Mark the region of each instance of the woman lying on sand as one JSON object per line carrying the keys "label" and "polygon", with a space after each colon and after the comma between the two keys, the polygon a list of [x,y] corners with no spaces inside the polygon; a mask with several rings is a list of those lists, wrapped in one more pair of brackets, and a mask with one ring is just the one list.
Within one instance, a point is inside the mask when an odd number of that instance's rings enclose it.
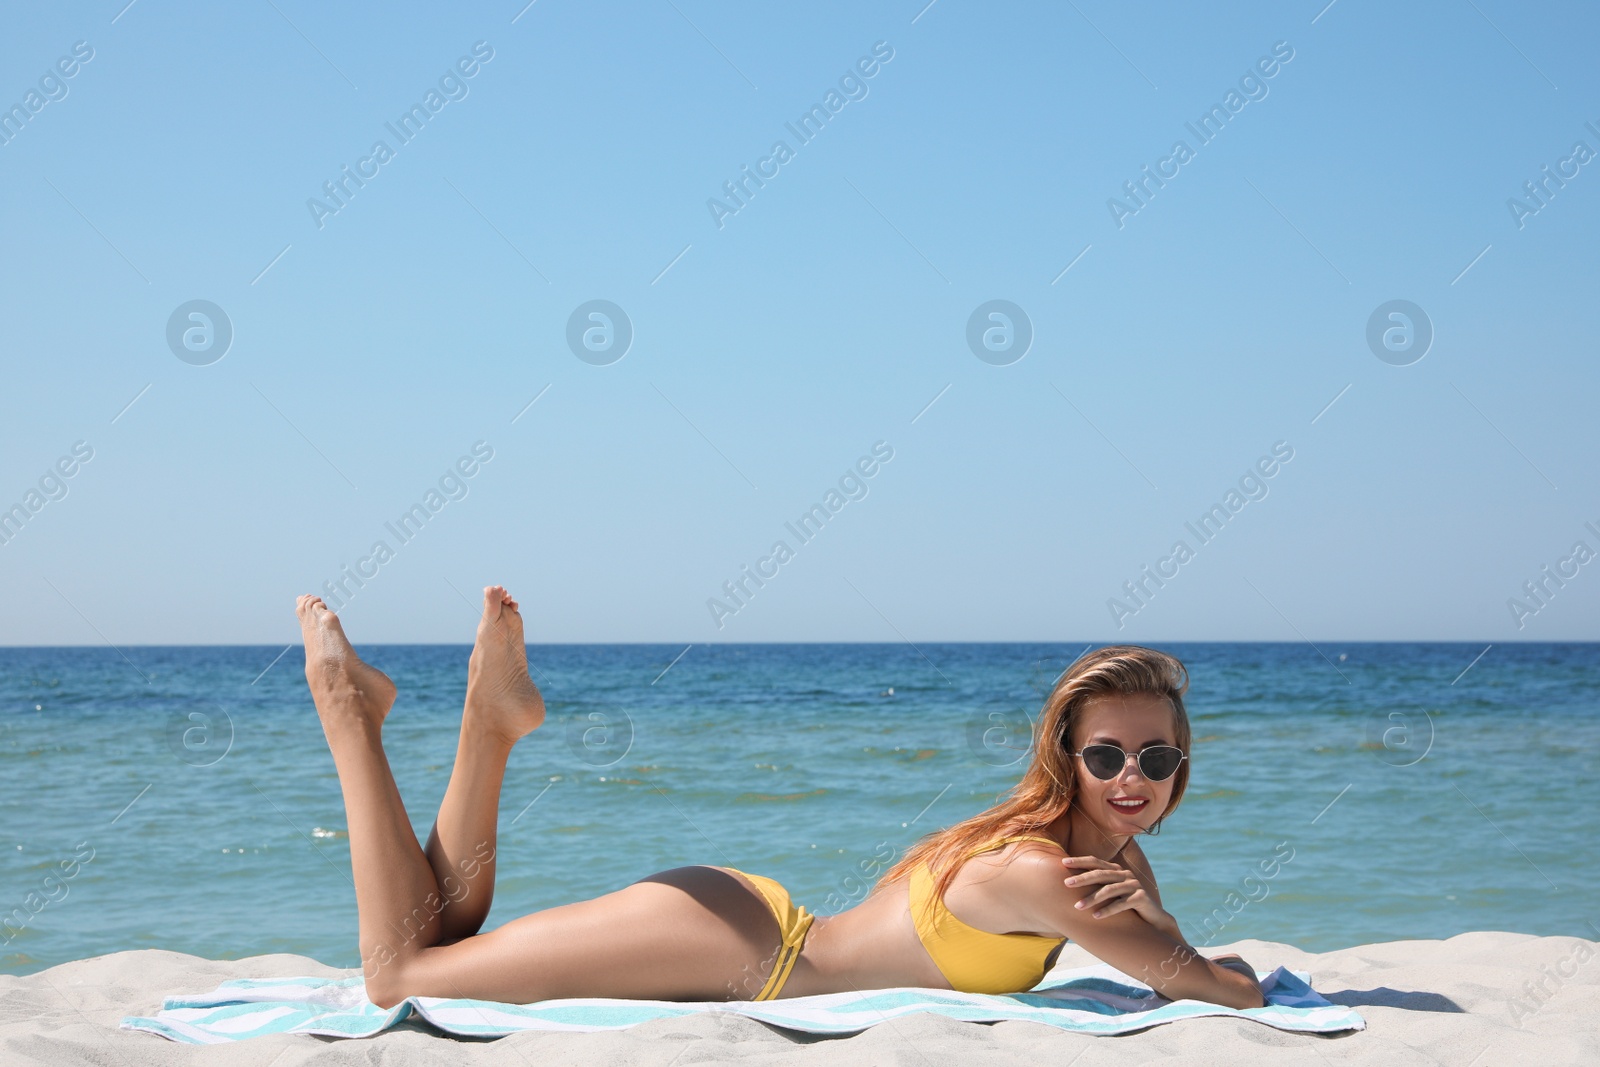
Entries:
{"label": "woman lying on sand", "polygon": [[1031,764],[1008,800],[916,843],[858,906],[831,916],[811,916],[773,880],[723,867],[698,865],[665,870],[604,896],[529,914],[481,934],[494,889],[496,827],[502,779],[513,744],[544,721],[543,699],[527,673],[522,617],[505,588],[489,587],[472,654],[457,756],[445,796],[425,849],[416,840],[381,744],[381,727],[397,693],[388,676],[359,660],[334,614],[316,595],[298,598],[308,683],[337,768],[346,807],[366,994],[384,1008],[413,995],[520,1003],[571,997],[745,1001],[907,985],[992,993],[1025,992],[1041,978],[1067,939],[1171,999],[1195,999],[1243,1009],[1264,1004],[1253,970],[1235,955],[1210,961],[1186,944],[1174,918],[1163,909],[1151,868],[1134,840],[1174,811],[1185,790],[1190,732],[1182,697],[1188,679],[1180,662],[1165,654],[1133,646],[1107,647],[1080,657],[1057,682],[1043,709]]}

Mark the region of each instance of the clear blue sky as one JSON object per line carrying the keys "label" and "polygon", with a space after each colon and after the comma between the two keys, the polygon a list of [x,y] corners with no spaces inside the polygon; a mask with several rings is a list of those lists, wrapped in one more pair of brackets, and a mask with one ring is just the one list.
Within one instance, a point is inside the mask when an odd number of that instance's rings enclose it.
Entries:
{"label": "clear blue sky", "polygon": [[[1576,541],[1600,552],[1596,353],[1600,106],[1592,7],[1473,2],[1191,5],[937,3],[758,5],[695,1],[323,7],[290,0],[208,5],[116,1],[12,11],[0,44],[0,104],[12,110],[0,154],[1,507],[24,507],[0,550],[0,644],[280,643],[293,639],[292,599],[361,566],[371,575],[342,610],[356,641],[470,641],[477,589],[501,581],[524,599],[531,641],[1038,640],[1595,640],[1600,566],[1573,558]],[[568,347],[568,317],[591,299],[620,306],[634,335],[623,359],[597,366]],[[234,334],[223,359],[196,366],[168,346],[168,318],[194,299],[220,306]],[[1423,359],[1383,361],[1368,344],[1368,318],[1392,299],[1420,306],[1434,333]],[[1022,308],[1033,335],[1023,358],[981,360],[967,344],[969,316],[993,299]],[[806,543],[787,529],[879,443],[892,452]],[[482,440],[494,457],[447,488],[409,542],[388,529]],[[1225,497],[1279,441],[1294,455],[1233,500]],[[723,187],[748,168],[770,175],[735,213]],[[1186,528],[1217,503],[1229,519],[1208,543]],[[323,191],[346,167],[369,175],[338,204]],[[748,567],[771,575],[733,600],[723,589]],[[827,121],[804,143],[790,128],[816,104]],[[416,103],[427,119],[405,142],[390,129]]]}

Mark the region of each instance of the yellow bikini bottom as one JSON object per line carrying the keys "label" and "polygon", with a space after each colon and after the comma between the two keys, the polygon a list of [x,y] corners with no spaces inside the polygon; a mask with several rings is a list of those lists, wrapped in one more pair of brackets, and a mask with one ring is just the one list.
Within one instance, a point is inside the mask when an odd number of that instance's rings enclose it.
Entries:
{"label": "yellow bikini bottom", "polygon": [[782,941],[776,961],[763,989],[753,999],[759,1001],[777,998],[803,948],[804,942],[814,918],[804,907],[793,903],[787,890],[775,880],[728,867],[719,868],[742,875],[755,885],[779,924]]}

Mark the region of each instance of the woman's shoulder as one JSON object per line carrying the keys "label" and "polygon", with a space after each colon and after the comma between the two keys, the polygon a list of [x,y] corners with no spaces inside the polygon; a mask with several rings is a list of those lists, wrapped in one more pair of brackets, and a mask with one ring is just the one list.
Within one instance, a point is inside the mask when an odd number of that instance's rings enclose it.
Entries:
{"label": "woman's shoulder", "polygon": [[1062,901],[1071,891],[1064,881],[1072,873],[1061,862],[1066,853],[1057,843],[1030,839],[1015,842],[1007,851],[994,853],[1005,856],[1003,866],[989,887],[991,892],[999,894],[1010,916],[1010,929],[1032,931],[1041,936],[1067,936],[1054,920]]}
{"label": "woman's shoulder", "polygon": [[1025,869],[1055,870],[1066,853],[1061,845],[1041,832],[1021,830],[1001,830],[990,834],[961,851],[946,855],[936,866],[941,873],[951,866],[968,873],[962,882],[975,878],[976,882],[997,885],[1014,881],[1015,875]]}
{"label": "woman's shoulder", "polygon": [[997,874],[1004,875],[1009,893],[1021,889],[1029,892],[1040,891],[1049,886],[1049,877],[1059,872],[1062,879],[1066,876],[1060,860],[1067,855],[1062,845],[1045,834],[1019,832],[1010,834],[997,834],[986,841],[984,850],[967,858],[971,861],[996,870]]}
{"label": "woman's shoulder", "polygon": [[1039,830],[1015,829],[995,834],[984,843],[985,850],[991,849],[998,853],[1004,852],[1013,857],[1036,854],[1058,857],[1066,854],[1064,845],[1049,835]]}

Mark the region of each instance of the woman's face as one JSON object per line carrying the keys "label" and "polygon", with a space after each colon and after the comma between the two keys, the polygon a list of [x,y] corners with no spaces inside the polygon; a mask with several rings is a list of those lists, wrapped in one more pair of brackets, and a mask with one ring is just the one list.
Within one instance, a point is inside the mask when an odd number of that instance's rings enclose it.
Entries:
{"label": "woman's face", "polygon": [[[1160,818],[1170,799],[1177,775],[1155,783],[1145,778],[1136,758],[1127,759],[1119,775],[1109,780],[1098,779],[1086,767],[1082,758],[1074,755],[1078,792],[1074,806],[1108,835],[1126,836],[1143,832]],[[1113,744],[1133,757],[1142,749],[1157,745],[1176,746],[1174,715],[1167,699],[1149,694],[1116,694],[1092,698],[1083,708],[1074,729],[1073,752],[1080,752],[1092,744]]]}

